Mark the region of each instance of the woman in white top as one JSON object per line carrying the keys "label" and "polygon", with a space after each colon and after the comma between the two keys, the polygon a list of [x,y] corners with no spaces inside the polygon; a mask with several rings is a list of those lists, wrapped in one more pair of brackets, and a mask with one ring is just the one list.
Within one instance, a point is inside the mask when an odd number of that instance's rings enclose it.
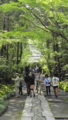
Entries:
{"label": "woman in white top", "polygon": [[55,97],[57,98],[58,93],[58,89],[59,77],[58,79],[57,74],[54,74],[54,77],[52,79],[52,84],[54,89]]}

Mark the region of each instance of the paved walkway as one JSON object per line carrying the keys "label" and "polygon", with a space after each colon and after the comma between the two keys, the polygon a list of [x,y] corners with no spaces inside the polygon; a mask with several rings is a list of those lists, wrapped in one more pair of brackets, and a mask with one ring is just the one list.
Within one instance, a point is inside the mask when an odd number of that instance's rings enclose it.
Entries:
{"label": "paved walkway", "polygon": [[63,90],[59,89],[58,98],[55,98],[53,89],[51,86],[51,96],[47,96],[46,99],[48,102],[51,110],[56,120],[68,120],[68,92],[66,92]]}
{"label": "paved walkway", "polygon": [[[56,120],[64,120],[68,120],[68,93],[67,93],[60,89],[59,91],[59,95],[57,99],[56,99],[54,95],[53,88],[51,88],[51,96],[44,97],[44,96],[43,92],[42,95],[36,94],[36,96],[32,98],[31,98],[28,96],[26,96],[26,87],[25,85],[23,89],[24,95],[19,98],[12,97],[9,101],[9,105],[7,110],[1,117],[0,115],[0,120],[55,120],[54,118],[56,118]],[[24,106],[25,103],[25,108]],[[25,101],[26,99],[26,103]],[[44,91],[44,88],[43,89]],[[45,91],[44,92],[45,94]]]}
{"label": "paved walkway", "polygon": [[23,111],[21,120],[55,120],[53,115],[49,107],[49,105],[46,99],[43,95],[42,93],[42,95],[36,94],[36,96],[32,98],[31,98],[28,96],[26,100],[24,111]]}

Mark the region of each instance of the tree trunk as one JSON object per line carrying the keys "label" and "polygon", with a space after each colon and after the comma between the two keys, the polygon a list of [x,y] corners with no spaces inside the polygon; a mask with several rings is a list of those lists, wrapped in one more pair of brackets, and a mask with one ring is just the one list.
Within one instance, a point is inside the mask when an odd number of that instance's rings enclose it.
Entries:
{"label": "tree trunk", "polygon": [[20,43],[20,59],[21,61],[22,53],[22,43]]}
{"label": "tree trunk", "polygon": [[[54,73],[56,73],[60,79],[60,66],[59,57],[60,56],[56,55],[54,57],[55,62],[55,66]],[[55,40],[55,44],[53,46],[53,51],[55,52],[59,52],[59,49],[58,44]],[[56,38],[55,37],[55,39],[56,39]]]}
{"label": "tree trunk", "polygon": [[19,62],[19,41],[17,44],[17,66]]}
{"label": "tree trunk", "polygon": [[[48,69],[49,67],[50,76],[52,76],[52,71],[51,73],[52,68],[51,68],[49,60],[50,60],[50,53],[48,53],[47,59]],[[48,41],[46,41],[46,45],[49,50],[50,42]]]}

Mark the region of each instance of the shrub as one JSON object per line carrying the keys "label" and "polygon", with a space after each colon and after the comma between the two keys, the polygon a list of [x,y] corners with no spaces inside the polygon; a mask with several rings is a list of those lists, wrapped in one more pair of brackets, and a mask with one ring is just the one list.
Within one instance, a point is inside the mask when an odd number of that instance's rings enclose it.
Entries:
{"label": "shrub", "polygon": [[9,85],[11,84],[7,85],[0,84],[1,88],[0,89],[0,97],[1,97],[9,92],[13,90],[14,86],[15,85]]}
{"label": "shrub", "polygon": [[8,102],[6,101],[2,98],[0,98],[0,115],[2,115],[2,114],[6,109],[8,105]]}
{"label": "shrub", "polygon": [[64,81],[60,82],[59,88],[60,86],[60,88],[66,90],[64,91],[68,91],[68,82]]}

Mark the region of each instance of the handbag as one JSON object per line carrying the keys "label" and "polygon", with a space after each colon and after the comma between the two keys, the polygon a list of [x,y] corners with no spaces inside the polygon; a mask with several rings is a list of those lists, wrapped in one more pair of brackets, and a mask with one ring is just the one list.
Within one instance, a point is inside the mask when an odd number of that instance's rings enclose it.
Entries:
{"label": "handbag", "polygon": [[30,89],[34,89],[34,85],[30,85]]}

